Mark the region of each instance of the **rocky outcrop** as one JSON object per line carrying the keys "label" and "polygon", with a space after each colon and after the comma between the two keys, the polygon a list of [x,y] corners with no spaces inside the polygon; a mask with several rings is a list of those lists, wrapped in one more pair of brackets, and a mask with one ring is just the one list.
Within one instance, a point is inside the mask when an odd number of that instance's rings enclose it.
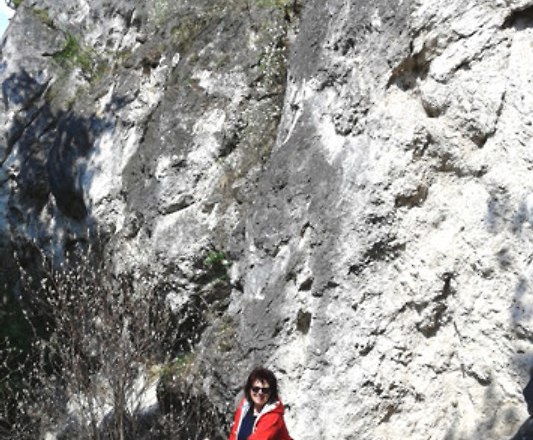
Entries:
{"label": "rocky outcrop", "polygon": [[360,438],[461,439],[512,437],[527,415],[520,395],[531,361],[531,273],[533,189],[531,185],[531,76],[532,2],[524,0],[488,1],[453,1],[259,0],[152,2],[70,2],[23,1],[4,39],[0,72],[5,112],[0,115],[2,168],[0,214],[2,257],[7,265],[12,248],[24,253],[34,245],[60,255],[64,249],[91,241],[94,230],[104,235],[118,271],[149,268],[176,285],[176,305],[200,298],[208,313],[202,314],[196,350],[203,362],[204,390],[219,405],[231,401],[249,367],[258,362],[273,366],[280,379],[291,436],[300,439]]}

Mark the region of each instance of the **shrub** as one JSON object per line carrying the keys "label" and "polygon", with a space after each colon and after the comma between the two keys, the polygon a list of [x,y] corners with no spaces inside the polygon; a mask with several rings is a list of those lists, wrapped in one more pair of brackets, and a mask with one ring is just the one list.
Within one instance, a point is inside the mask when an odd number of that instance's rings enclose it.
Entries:
{"label": "shrub", "polygon": [[[179,372],[179,383],[185,383],[194,357],[184,340],[166,297],[172,286],[162,282],[155,273],[116,275],[103,262],[103,257],[79,256],[55,268],[48,258],[42,258],[38,277],[22,270],[22,279],[26,298],[32,296],[25,310],[29,321],[35,329],[35,338],[24,362],[19,362],[17,377],[24,382],[16,391],[10,384],[13,374],[1,380],[0,393],[5,385],[12,392],[11,411],[15,400],[17,417],[11,429],[12,438],[23,439],[43,438],[48,431],[62,438],[93,439],[119,439],[138,438],[151,430],[180,433],[180,423],[192,417],[189,411],[194,411],[196,421],[202,421],[202,416],[197,412],[209,407],[207,398],[203,395],[201,407],[187,406],[187,400],[200,398],[186,397],[179,416],[165,414],[148,424],[143,403],[150,388],[153,393],[161,377],[170,378],[169,372]],[[193,396],[197,396],[197,391],[187,387],[180,387]],[[2,359],[8,352],[7,347],[0,346]],[[188,425],[188,438],[194,438]],[[210,428],[202,426],[203,433]],[[149,372],[160,371],[155,376]],[[154,370],[155,365],[164,366]],[[6,434],[1,438],[11,438]]]}

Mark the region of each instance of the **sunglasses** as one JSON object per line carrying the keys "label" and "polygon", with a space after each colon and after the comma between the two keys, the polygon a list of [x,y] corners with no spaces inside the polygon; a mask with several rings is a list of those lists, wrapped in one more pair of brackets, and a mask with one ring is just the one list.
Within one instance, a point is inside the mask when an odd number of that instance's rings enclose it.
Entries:
{"label": "sunglasses", "polygon": [[271,389],[269,388],[271,387],[259,387],[255,386],[251,388],[252,392],[256,394],[260,392],[263,394],[270,394]]}

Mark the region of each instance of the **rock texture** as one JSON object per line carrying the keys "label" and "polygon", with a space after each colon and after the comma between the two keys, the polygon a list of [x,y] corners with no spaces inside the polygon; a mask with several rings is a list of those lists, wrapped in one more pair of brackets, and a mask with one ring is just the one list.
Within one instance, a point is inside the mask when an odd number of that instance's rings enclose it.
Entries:
{"label": "rock texture", "polygon": [[[12,249],[25,253],[35,245],[56,254],[91,239],[94,230],[103,231],[120,271],[150,268],[176,284],[176,305],[201,297],[206,310],[196,331],[205,374],[204,390],[215,401],[230,404],[249,367],[260,362],[273,367],[280,378],[290,434],[297,439],[499,439],[513,436],[528,415],[520,397],[532,359],[533,319],[531,282],[533,242],[532,126],[533,104],[533,2],[525,0],[403,0],[385,1],[335,0],[105,1],[24,0],[3,39],[0,66],[4,109],[0,116],[0,229],[3,268],[8,266]],[[225,257],[230,282],[208,263],[214,254]]]}

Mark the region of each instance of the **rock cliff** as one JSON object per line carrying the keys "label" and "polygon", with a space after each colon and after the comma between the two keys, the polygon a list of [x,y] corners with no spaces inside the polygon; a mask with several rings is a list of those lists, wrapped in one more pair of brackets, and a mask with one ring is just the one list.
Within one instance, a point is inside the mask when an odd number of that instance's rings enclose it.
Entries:
{"label": "rock cliff", "polygon": [[295,439],[500,439],[512,436],[527,415],[520,393],[532,364],[533,179],[533,88],[533,1],[523,0],[305,0],[206,0],[94,1],[22,0],[2,42],[0,67],[3,107],[0,117],[0,247],[4,281],[9,280],[12,250],[29,258],[36,247],[59,257],[65,250],[87,243],[99,231],[118,271],[154,271],[175,286],[174,300],[183,307],[199,298],[203,308],[194,326],[207,396],[232,408],[233,398],[252,364],[271,365],[280,379],[289,430]]}

